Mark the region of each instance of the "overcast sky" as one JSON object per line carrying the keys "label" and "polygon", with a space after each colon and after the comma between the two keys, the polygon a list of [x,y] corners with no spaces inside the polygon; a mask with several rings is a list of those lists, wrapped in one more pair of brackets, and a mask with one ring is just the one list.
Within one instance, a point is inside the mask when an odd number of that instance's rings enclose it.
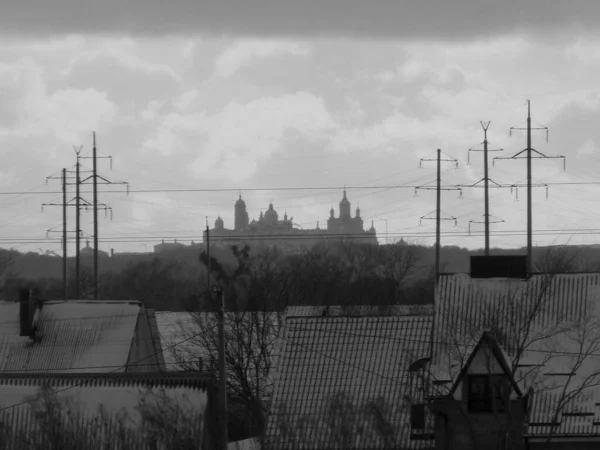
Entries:
{"label": "overcast sky", "polygon": [[[547,156],[566,155],[566,172],[561,159],[534,160],[534,183],[574,183],[534,189],[534,230],[551,230],[534,234],[534,244],[592,244],[600,241],[600,215],[595,207],[600,185],[584,184],[597,181],[600,107],[597,75],[600,68],[600,5],[596,2],[494,2],[467,0],[448,2],[354,1],[287,2],[262,0],[249,2],[147,1],[82,2],[58,0],[50,10],[47,2],[35,0],[3,6],[0,24],[0,144],[4,157],[0,168],[1,246],[23,250],[60,249],[59,233],[46,234],[47,229],[61,231],[61,207],[40,205],[61,202],[59,179],[60,169],[74,170],[76,146],[83,145],[83,156],[91,156],[92,131],[96,130],[99,155],[113,158],[99,160],[100,173],[109,180],[129,182],[131,194],[100,192],[100,201],[113,207],[112,221],[100,214],[101,249],[109,251],[148,251],[161,240],[200,241],[207,216],[211,226],[219,214],[231,228],[234,203],[240,189],[253,219],[272,202],[281,216],[286,211],[301,228],[325,227],[331,205],[337,210],[345,184],[353,210],[359,205],[367,228],[373,220],[382,240],[405,239],[431,245],[436,222],[419,218],[433,216],[436,192],[413,187],[434,184],[436,163],[429,161],[440,147],[446,159],[457,158],[460,167],[444,162],[444,185],[472,185],[483,177],[482,152],[472,152],[467,166],[468,148],[482,148],[483,134],[479,121],[489,121],[490,148],[504,148],[489,157],[516,155],[526,144],[524,132],[508,133],[510,126],[525,126],[527,98],[531,100],[534,127],[549,126],[549,142],[543,132],[534,132],[533,147]],[[483,246],[483,188],[464,188],[461,198],[455,190],[442,193],[443,217],[458,219],[443,222],[443,245]],[[492,246],[517,247],[525,245],[525,189],[491,189],[490,203],[493,220]],[[502,186],[525,182],[525,160],[499,160],[490,165],[490,177]],[[83,213],[82,228],[86,237],[92,234],[91,211]],[[124,190],[122,185],[101,186],[102,190]],[[84,159],[85,170],[91,168],[91,159]],[[72,207],[69,228],[74,228]],[[81,195],[91,202],[91,192]]]}

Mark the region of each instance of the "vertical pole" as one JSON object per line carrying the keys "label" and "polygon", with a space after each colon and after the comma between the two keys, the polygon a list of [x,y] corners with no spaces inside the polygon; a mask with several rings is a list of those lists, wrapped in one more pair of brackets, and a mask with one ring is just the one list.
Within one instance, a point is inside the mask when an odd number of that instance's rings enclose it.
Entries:
{"label": "vertical pole", "polygon": [[208,260],[207,267],[207,294],[209,297],[212,295],[211,288],[211,271],[210,248],[210,243],[209,228],[208,223],[207,221],[206,230],[206,242],[207,262]]}
{"label": "vertical pole", "polygon": [[99,300],[98,271],[98,210],[97,187],[97,170],[96,147],[96,135],[93,131],[93,206],[94,236],[94,251],[93,255],[94,275],[94,296],[95,300]]}
{"label": "vertical pole", "polygon": [[531,125],[530,102],[528,99],[527,103],[528,107],[527,128],[527,271],[530,275],[532,271],[532,159],[531,136]]}
{"label": "vertical pole", "polygon": [[437,187],[436,191],[437,195],[436,204],[436,228],[435,261],[436,283],[439,278],[440,270],[440,243],[441,231],[440,233],[441,223],[441,149],[437,149]]}
{"label": "vertical pole", "polygon": [[219,350],[219,391],[221,395],[220,403],[222,408],[221,415],[221,430],[223,446],[223,450],[227,450],[228,446],[227,399],[227,389],[225,363],[225,342],[224,331],[225,313],[224,292],[221,287],[220,298],[221,304],[219,308],[219,326],[218,330]]}
{"label": "vertical pole", "polygon": [[62,229],[63,237],[63,279],[64,301],[68,300],[68,292],[67,259],[67,205],[66,196],[67,192],[66,185],[66,170],[64,167],[62,170],[62,182],[63,204],[63,231]]}
{"label": "vertical pole", "polygon": [[490,251],[489,246],[490,237],[489,234],[490,233],[489,226],[489,189],[488,166],[488,151],[487,130],[489,123],[485,124],[482,123],[484,130],[484,194],[485,210],[484,214],[485,232],[485,255],[488,256]]}
{"label": "vertical pole", "polygon": [[79,155],[79,151],[77,151],[76,172],[76,204],[75,208],[76,220],[76,228],[75,232],[76,236],[76,257],[75,280],[75,299],[78,300],[80,299],[80,172]]}

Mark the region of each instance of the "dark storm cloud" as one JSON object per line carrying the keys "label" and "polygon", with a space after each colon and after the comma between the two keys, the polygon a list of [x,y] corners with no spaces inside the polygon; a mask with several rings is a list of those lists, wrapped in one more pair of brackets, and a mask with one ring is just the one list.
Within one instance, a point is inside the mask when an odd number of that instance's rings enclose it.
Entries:
{"label": "dark storm cloud", "polygon": [[305,37],[330,36],[370,38],[449,39],[464,39],[505,34],[515,30],[537,32],[556,33],[572,25],[581,25],[592,28],[600,22],[600,2],[596,0],[565,1],[557,0],[373,0],[246,0],[242,1],[210,0],[25,0],[8,2],[0,10],[0,33],[27,36],[44,36],[74,33],[154,35],[177,34],[206,34],[260,36],[292,36]]}

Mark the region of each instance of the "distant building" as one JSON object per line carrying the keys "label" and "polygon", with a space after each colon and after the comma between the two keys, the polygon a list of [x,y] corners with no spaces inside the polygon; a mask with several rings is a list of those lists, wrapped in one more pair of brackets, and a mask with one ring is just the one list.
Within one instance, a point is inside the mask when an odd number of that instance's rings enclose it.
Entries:
{"label": "distant building", "polygon": [[[88,256],[91,257],[94,255],[94,251],[93,247],[90,246],[89,241],[90,240],[86,240],[86,245],[85,247],[80,249],[80,256],[84,258]],[[99,249],[98,252],[98,256],[101,257],[107,257],[109,256],[108,252],[104,251],[103,251]]]}
{"label": "distant building", "polygon": [[183,243],[179,242],[175,238],[174,242],[167,242],[163,239],[161,243],[154,246],[154,253],[170,253],[175,252],[186,249],[194,248],[201,249],[203,248],[203,244],[192,241],[190,245],[187,245]]}
{"label": "distant building", "polygon": [[[326,229],[322,229],[317,221],[317,227],[313,229],[303,229],[294,224],[293,217],[288,217],[287,212],[281,218],[271,202],[266,212],[261,212],[258,219],[250,221],[245,202],[240,195],[234,206],[234,229],[225,228],[224,220],[219,216],[215,221],[214,228],[209,230],[211,243],[227,245],[240,244],[249,244],[275,246],[286,248],[308,248],[319,242],[331,242],[337,240],[351,239],[367,244],[377,244],[376,231],[372,223],[369,230],[364,230],[359,208],[357,208],[355,217],[350,216],[351,205],[344,190],[342,199],[339,205],[339,217],[335,217],[333,208],[331,209]],[[206,243],[206,232],[204,232],[204,243]]]}

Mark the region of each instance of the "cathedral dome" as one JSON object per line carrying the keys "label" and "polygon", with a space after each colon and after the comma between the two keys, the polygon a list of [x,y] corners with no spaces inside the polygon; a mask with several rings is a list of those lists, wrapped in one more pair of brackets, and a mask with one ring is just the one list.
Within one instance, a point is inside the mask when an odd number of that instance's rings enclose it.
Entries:
{"label": "cathedral dome", "polygon": [[246,206],[245,205],[244,199],[243,201],[240,193],[239,196],[239,197],[235,204],[236,207],[242,206]]}
{"label": "cathedral dome", "polygon": [[224,222],[220,216],[215,220],[214,228],[218,230],[220,230],[224,229]]}
{"label": "cathedral dome", "polygon": [[350,206],[350,203],[348,199],[347,200],[346,192],[345,188],[343,192],[343,197],[341,201],[340,202],[340,206]]}
{"label": "cathedral dome", "polygon": [[269,207],[264,216],[264,218],[268,223],[273,224],[277,222],[278,220],[278,215],[276,211],[274,210],[272,202],[271,204],[270,202]]}

